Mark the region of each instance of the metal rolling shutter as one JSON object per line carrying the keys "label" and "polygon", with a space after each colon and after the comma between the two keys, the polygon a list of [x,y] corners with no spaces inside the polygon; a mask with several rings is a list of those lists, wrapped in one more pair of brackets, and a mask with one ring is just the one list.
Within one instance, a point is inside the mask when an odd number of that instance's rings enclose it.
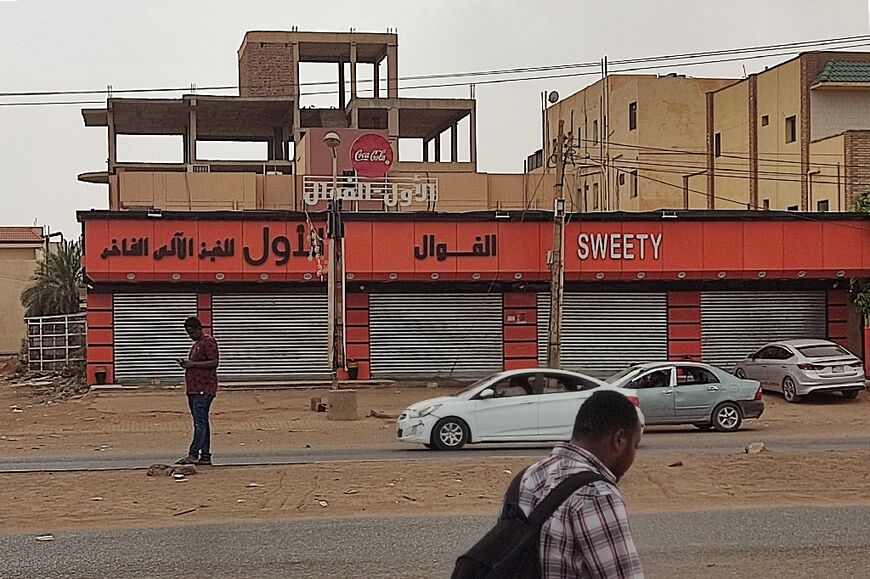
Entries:
{"label": "metal rolling shutter", "polygon": [[[564,297],[561,364],[563,368],[587,373],[596,376],[606,376],[635,363],[667,359],[667,298],[665,293],[566,293]],[[548,323],[549,325],[550,297],[548,293],[538,293],[538,349],[540,366],[546,366]]]}
{"label": "metal rolling shutter", "polygon": [[473,377],[503,370],[503,343],[502,294],[371,294],[370,299],[370,349],[372,373],[376,377],[399,376],[434,376]]}
{"label": "metal rolling shutter", "polygon": [[706,292],[701,294],[702,352],[704,361],[731,371],[739,360],[771,341],[804,338],[815,338],[824,339],[826,335],[826,297],[823,291],[801,291],[781,292]]}
{"label": "metal rolling shutter", "polygon": [[327,378],[330,374],[328,359],[328,304],[326,295],[314,294],[252,294],[218,295],[212,297],[214,335],[218,341],[221,353],[220,380],[234,381],[262,378],[268,379],[295,378]]}
{"label": "metal rolling shutter", "polygon": [[114,294],[114,349],[116,381],[123,384],[143,384],[158,380],[163,384],[183,384],[184,373],[175,360],[179,358],[186,358],[192,344],[183,327],[184,319],[197,314],[197,301],[195,293],[185,294]]}

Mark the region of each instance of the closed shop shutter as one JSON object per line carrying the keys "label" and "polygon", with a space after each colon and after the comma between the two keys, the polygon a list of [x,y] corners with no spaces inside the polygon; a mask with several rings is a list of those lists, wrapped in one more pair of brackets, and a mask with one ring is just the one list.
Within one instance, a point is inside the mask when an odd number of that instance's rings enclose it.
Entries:
{"label": "closed shop shutter", "polygon": [[706,292],[701,294],[702,354],[704,361],[729,371],[733,370],[737,362],[768,342],[800,338],[821,339],[826,338],[826,297],[824,291],[810,291],[772,292]]}
{"label": "closed shop shutter", "polygon": [[185,319],[198,313],[196,293],[179,294],[114,294],[114,348],[116,381],[122,384],[147,384],[158,380],[162,384],[183,384],[184,372],[175,360],[187,357],[192,343],[183,326]]}
{"label": "closed shop shutter", "polygon": [[372,373],[374,377],[431,376],[474,377],[503,370],[503,341],[502,294],[371,294],[370,299],[370,349]]}
{"label": "closed shop shutter", "polygon": [[221,353],[219,375],[222,381],[235,381],[255,379],[326,378],[330,376],[328,357],[328,304],[326,295],[314,294],[217,294],[212,297],[214,335],[218,341]]}
{"label": "closed shop shutter", "polygon": [[[587,373],[594,376],[607,376],[632,364],[667,359],[667,298],[665,293],[581,293],[573,292],[564,294],[561,362],[562,368]],[[549,293],[538,293],[538,343],[539,365],[546,366],[550,298]]]}

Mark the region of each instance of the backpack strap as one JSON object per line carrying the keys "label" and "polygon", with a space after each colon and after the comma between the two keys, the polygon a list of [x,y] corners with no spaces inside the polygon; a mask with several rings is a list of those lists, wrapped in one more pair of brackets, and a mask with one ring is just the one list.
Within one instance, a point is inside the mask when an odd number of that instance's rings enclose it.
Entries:
{"label": "backpack strap", "polygon": [[522,479],[528,467],[521,470],[515,477],[510,484],[506,493],[502,514],[502,518],[506,518],[510,508],[512,507],[518,507],[519,499],[519,491]]}
{"label": "backpack strap", "polygon": [[599,473],[591,471],[583,471],[569,476],[557,485],[532,512],[528,518],[529,524],[534,527],[540,528],[567,499],[579,489],[594,482],[607,480],[604,476]]}

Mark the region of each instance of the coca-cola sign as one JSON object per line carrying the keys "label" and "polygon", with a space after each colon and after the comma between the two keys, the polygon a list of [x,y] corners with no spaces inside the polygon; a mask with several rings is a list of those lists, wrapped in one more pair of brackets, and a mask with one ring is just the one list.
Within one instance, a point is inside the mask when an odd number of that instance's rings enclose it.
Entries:
{"label": "coca-cola sign", "polygon": [[383,136],[370,133],[358,137],[351,147],[350,156],[353,167],[359,177],[368,178],[383,178],[388,174],[392,167],[394,159],[394,153],[390,142]]}

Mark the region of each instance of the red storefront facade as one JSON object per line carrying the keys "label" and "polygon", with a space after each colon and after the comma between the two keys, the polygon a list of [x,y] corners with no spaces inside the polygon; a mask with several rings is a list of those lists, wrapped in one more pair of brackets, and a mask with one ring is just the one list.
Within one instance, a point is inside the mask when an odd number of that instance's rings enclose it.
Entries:
{"label": "red storefront facade", "polygon": [[[566,228],[565,251],[567,366],[604,373],[621,364],[655,358],[706,358],[725,364],[752,351],[758,342],[800,335],[833,339],[863,354],[863,329],[850,313],[846,291],[849,279],[870,275],[870,222],[857,215],[676,212],[678,213],[571,215]],[[310,245],[324,225],[323,215],[276,212],[135,213],[91,211],[78,214],[84,230],[86,273],[91,286],[88,297],[88,382],[165,383],[178,379],[170,358],[186,345],[182,336],[165,337],[189,315],[198,315],[226,350],[221,376],[230,381],[322,376],[325,357],[325,263]],[[552,221],[547,213],[353,214],[346,215],[347,354],[357,378],[471,376],[494,370],[536,366],[542,361],[541,333],[547,314],[548,251],[552,241]]]}

